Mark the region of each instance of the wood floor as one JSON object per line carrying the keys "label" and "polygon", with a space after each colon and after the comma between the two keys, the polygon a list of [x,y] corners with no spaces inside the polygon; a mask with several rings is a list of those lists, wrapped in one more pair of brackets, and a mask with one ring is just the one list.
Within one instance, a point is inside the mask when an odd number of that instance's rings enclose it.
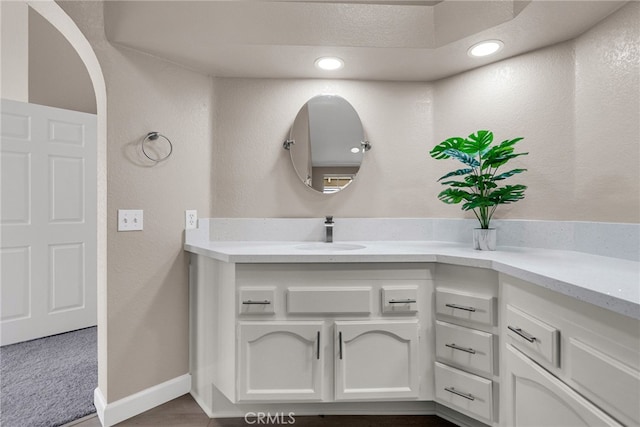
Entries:
{"label": "wood floor", "polygon": [[[255,418],[248,419],[254,424],[247,423],[244,418],[227,418],[209,419],[189,394],[187,394],[158,407],[118,424],[118,427],[132,426],[145,427],[167,426],[174,427],[245,427],[250,425],[257,426],[281,426],[286,425],[300,427],[415,427],[456,427],[455,425],[436,416],[305,416],[295,417],[294,424],[285,416],[283,422],[279,424],[271,422],[259,424]],[[64,427],[100,427],[101,425],[97,417],[94,417],[70,424]]]}

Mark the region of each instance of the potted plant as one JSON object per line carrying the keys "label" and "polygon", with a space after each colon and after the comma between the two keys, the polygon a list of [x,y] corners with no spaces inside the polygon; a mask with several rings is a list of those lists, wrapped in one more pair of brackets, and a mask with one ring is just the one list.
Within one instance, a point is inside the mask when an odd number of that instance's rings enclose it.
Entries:
{"label": "potted plant", "polygon": [[525,185],[520,184],[499,186],[502,181],[512,176],[526,171],[526,169],[518,168],[499,173],[501,167],[512,159],[529,153],[514,153],[515,144],[522,140],[522,137],[503,141],[499,144],[492,146],[493,138],[493,132],[485,130],[479,130],[466,138],[454,137],[447,139],[434,147],[430,152],[431,157],[439,160],[453,158],[463,163],[465,167],[450,172],[437,180],[443,184],[450,187],[439,193],[438,198],[445,203],[450,204],[463,203],[461,208],[465,211],[472,211],[480,223],[480,228],[474,229],[474,248],[481,250],[495,250],[496,240],[496,231],[490,227],[490,221],[498,205],[512,203],[524,198]]}

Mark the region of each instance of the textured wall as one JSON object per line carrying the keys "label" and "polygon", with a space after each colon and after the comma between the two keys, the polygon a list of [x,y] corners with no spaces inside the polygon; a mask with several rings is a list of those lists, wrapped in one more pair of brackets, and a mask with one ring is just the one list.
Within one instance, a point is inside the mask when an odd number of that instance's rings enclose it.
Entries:
{"label": "textured wall", "polygon": [[[302,80],[215,79],[217,105],[214,156],[214,201],[212,212],[215,217],[315,217],[331,214],[344,217],[427,216],[437,216],[440,202],[428,197],[424,190],[432,180],[428,170],[434,166],[426,156],[427,143],[432,140],[432,85],[427,83],[414,83]],[[355,182],[341,192],[331,196],[319,194],[305,187],[298,178],[290,162],[289,153],[281,148],[298,111],[311,97],[321,93],[333,93],[341,95],[353,105],[362,120],[366,137],[372,142],[373,149],[368,152]]]}
{"label": "textured wall", "polygon": [[575,72],[575,118],[574,201],[573,218],[583,220],[590,219],[627,222],[640,222],[640,167],[640,2],[632,2],[596,28],[579,38],[575,44],[576,67]]}
{"label": "textured wall", "polygon": [[[223,79],[215,80],[218,124],[214,160],[214,196],[213,215],[217,217],[316,217],[328,214],[350,217],[474,217],[460,211],[459,207],[442,204],[436,197],[442,186],[436,183],[437,178],[458,166],[454,161],[434,161],[427,152],[441,140],[453,136],[465,136],[479,129],[493,129],[497,140],[523,136],[520,148],[531,153],[511,163],[516,167],[527,167],[529,171],[512,179],[512,183],[523,183],[529,186],[525,200],[498,209],[495,218],[640,222],[640,192],[638,126],[640,91],[638,81],[640,70],[638,3],[632,2],[578,39],[509,59],[432,83],[405,83],[350,81]],[[342,192],[327,197],[310,191],[298,182],[286,151],[279,149],[300,106],[318,93],[335,93],[348,99],[359,113],[373,148],[366,156],[357,180]]]}
{"label": "textured wall", "polygon": [[92,84],[85,66],[78,55],[61,33],[35,11],[30,10],[29,15],[29,102],[37,104],[96,114],[96,102]]}
{"label": "textured wall", "polygon": [[[101,384],[108,392],[106,399],[111,402],[188,372],[188,257],[183,250],[185,209],[198,209],[200,216],[208,217],[212,191],[210,185],[212,126],[212,83],[211,78],[137,52],[113,47],[104,39],[102,2],[65,2],[59,3],[78,25],[92,44],[103,69],[107,85],[108,143],[107,147],[108,169],[108,245],[107,326],[107,384]],[[175,145],[173,155],[165,162],[154,166],[140,154],[140,139],[150,131],[158,131],[170,137]],[[144,232],[117,232],[117,209],[144,209]]]}
{"label": "textured wall", "polygon": [[0,94],[2,98],[23,102],[28,102],[28,84],[29,62],[28,53],[29,45],[28,23],[29,9],[26,3],[14,1],[0,1],[0,61],[2,68],[0,75]]}

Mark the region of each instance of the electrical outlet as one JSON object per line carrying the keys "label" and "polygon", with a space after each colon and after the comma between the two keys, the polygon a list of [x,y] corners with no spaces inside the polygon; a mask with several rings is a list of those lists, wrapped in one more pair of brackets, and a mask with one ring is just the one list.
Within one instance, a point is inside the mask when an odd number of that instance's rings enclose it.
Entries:
{"label": "electrical outlet", "polygon": [[143,210],[130,210],[118,209],[118,231],[138,231],[143,230]]}
{"label": "electrical outlet", "polygon": [[186,210],[185,213],[185,229],[189,230],[190,229],[195,229],[197,228],[198,220],[197,210]]}

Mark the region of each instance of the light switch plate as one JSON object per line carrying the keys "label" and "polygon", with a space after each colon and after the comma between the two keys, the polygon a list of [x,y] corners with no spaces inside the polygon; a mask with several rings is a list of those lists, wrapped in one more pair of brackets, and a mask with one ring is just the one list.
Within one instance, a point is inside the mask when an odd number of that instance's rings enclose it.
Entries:
{"label": "light switch plate", "polygon": [[197,210],[186,210],[185,213],[185,229],[187,230],[192,229],[196,229],[197,228],[198,220]]}
{"label": "light switch plate", "polygon": [[138,231],[143,230],[143,210],[130,210],[118,209],[118,231]]}

